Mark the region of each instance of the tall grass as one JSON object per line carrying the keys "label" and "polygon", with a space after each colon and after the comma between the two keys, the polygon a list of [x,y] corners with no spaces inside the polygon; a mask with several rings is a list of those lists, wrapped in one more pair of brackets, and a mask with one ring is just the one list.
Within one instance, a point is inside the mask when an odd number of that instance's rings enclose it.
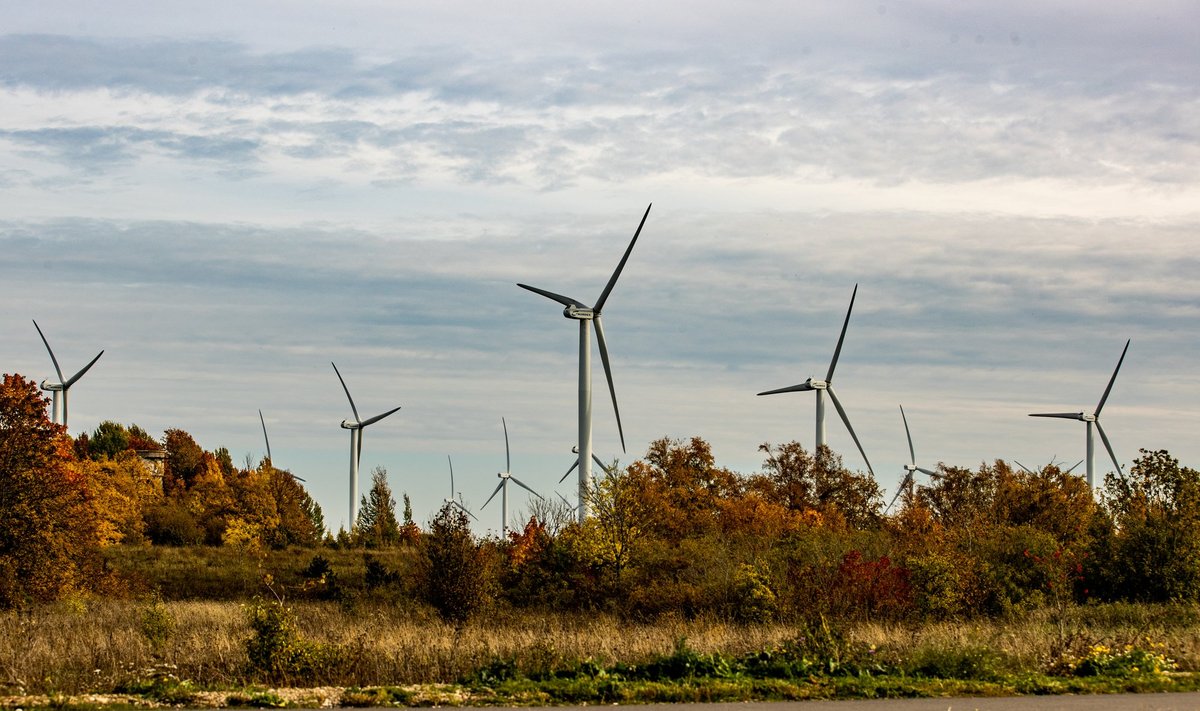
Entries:
{"label": "tall grass", "polygon": [[[681,638],[696,652],[734,655],[776,647],[800,633],[796,628],[777,624],[743,625],[712,619],[663,618],[653,623],[632,623],[608,615],[504,612],[486,615],[459,630],[442,623],[426,609],[364,603],[352,609],[333,603],[299,602],[291,606],[300,634],[306,639],[338,646],[342,663],[328,676],[303,681],[312,685],[370,685],[454,682],[499,659],[529,674],[573,668],[581,661],[638,663],[673,650]],[[74,600],[27,612],[0,614],[0,685],[0,694],[21,689],[31,693],[74,693],[111,691],[163,668],[202,687],[230,688],[258,682],[249,671],[244,643],[250,634],[244,607],[234,602],[159,602],[176,626],[158,645],[144,627],[151,601]],[[1200,610],[1191,606],[1086,606],[1070,610],[1065,628],[1045,610],[1018,621],[981,621],[910,625],[859,624],[848,631],[855,640],[908,659],[988,649],[1008,664],[1031,670],[1044,668],[1053,655],[1094,643],[1136,644],[1148,638],[1164,644],[1183,670],[1200,670]]]}

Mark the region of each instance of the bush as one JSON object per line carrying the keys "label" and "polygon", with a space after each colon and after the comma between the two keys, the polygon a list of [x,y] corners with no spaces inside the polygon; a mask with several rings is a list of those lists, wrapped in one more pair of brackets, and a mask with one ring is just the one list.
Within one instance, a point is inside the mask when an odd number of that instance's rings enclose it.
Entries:
{"label": "bush", "polygon": [[423,545],[422,578],[425,599],[445,621],[461,625],[492,599],[495,573],[487,552],[473,539],[466,514],[456,507],[446,503],[433,520]]}
{"label": "bush", "polygon": [[305,640],[301,637],[296,629],[291,611],[280,601],[264,602],[259,601],[249,606],[247,612],[252,635],[245,643],[250,669],[270,681],[282,683],[302,680],[306,683],[311,683],[319,672],[331,675],[338,656],[334,648]]}
{"label": "bush", "polygon": [[167,501],[159,505],[149,508],[145,514],[146,529],[144,534],[153,544],[176,546],[197,545],[204,542],[206,534],[194,516],[181,504],[175,501]]}

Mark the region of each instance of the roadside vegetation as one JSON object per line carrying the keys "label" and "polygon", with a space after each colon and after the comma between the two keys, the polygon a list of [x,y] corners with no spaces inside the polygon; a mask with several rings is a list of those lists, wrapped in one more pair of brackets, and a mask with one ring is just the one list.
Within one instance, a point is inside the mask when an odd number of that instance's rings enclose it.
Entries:
{"label": "roadside vegetation", "polygon": [[885,515],[878,485],[870,476],[848,470],[828,448],[811,453],[795,442],[762,446],[763,470],[746,475],[721,468],[704,440],[658,440],[642,458],[599,478],[591,495],[592,519],[576,524],[567,506],[540,505],[505,540],[475,538],[463,513],[449,505],[422,526],[413,521],[405,495],[399,512],[384,470],[376,470],[354,531],[327,532],[319,508],[295,478],[264,460],[237,467],[225,449],[205,450],[180,428],[155,440],[137,426],[108,422],[75,440],[45,418],[45,401],[30,380],[6,375],[0,387],[0,577],[0,707],[77,704],[74,695],[92,693],[91,705],[142,703],[255,706],[627,702],[1195,689],[1200,679],[1200,475],[1163,452],[1144,451],[1127,472],[1109,476],[1096,498],[1080,478],[1050,465],[1028,472],[998,461],[971,469],[943,464],[926,484],[903,492],[895,510]]}

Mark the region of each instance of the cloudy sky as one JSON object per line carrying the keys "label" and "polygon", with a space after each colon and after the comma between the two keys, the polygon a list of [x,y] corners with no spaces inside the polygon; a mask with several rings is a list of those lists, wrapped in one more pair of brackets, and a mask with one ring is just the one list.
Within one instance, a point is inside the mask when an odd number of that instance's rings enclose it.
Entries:
{"label": "cloudy sky", "polygon": [[[595,440],[600,456],[632,461],[657,437],[705,437],[722,464],[749,474],[761,466],[761,442],[813,441],[812,394],[754,395],[825,374],[854,284],[860,288],[835,383],[882,485],[893,489],[908,455],[897,405],[905,405],[921,465],[1015,459],[1030,465],[1083,458],[1084,428],[1079,422],[1032,420],[1027,412],[1094,409],[1127,338],[1133,342],[1102,418],[1123,464],[1143,449],[1167,449],[1193,467],[1200,464],[1200,7],[1192,2],[749,2],[567,3],[229,2],[89,3],[0,1],[0,370],[42,379],[54,372],[30,319],[38,319],[66,371],[74,372],[103,347],[106,355],[72,390],[71,432],[89,431],[103,419],[190,431],[205,448],[228,447],[237,461],[264,454],[257,409],[265,411],[276,462],[306,479],[334,528],[347,522],[348,404],[329,363],[337,362],[364,417],[401,404],[402,411],[366,430],[363,473],[380,464],[424,521],[448,494],[447,454],[469,506],[486,500],[505,461],[500,417],[508,418],[515,474],[548,497],[573,459],[577,331],[555,304],[514,286],[518,280],[594,302],[649,203],[655,206],[604,315],[629,450],[622,454],[598,361]],[[830,408],[829,441],[855,469],[867,466]],[[499,525],[497,503],[484,510],[480,533]]]}

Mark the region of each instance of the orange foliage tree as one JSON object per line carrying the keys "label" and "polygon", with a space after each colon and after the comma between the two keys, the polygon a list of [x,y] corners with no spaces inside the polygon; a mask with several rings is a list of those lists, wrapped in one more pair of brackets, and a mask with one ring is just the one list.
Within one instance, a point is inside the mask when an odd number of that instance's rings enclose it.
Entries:
{"label": "orange foliage tree", "polygon": [[62,426],[51,423],[46,415],[46,399],[40,396],[35,383],[18,375],[5,375],[0,386],[0,512],[0,609],[56,599],[69,590],[82,588],[95,580],[98,564],[97,522],[84,479],[73,465],[73,443]]}

